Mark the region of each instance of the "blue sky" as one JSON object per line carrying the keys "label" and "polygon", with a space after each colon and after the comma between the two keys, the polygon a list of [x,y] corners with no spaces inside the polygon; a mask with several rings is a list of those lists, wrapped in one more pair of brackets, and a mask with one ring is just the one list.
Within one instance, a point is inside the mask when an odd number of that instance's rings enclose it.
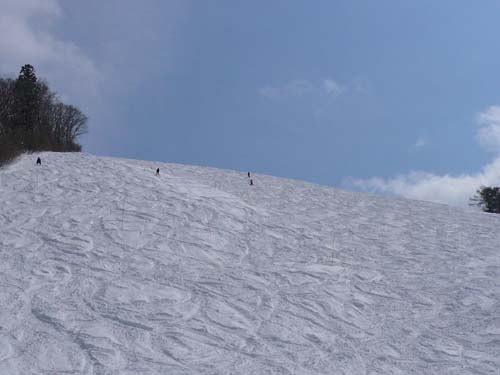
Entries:
{"label": "blue sky", "polygon": [[500,2],[496,1],[256,1],[116,1],[0,0],[0,74],[15,75],[23,63],[32,63],[66,101],[79,105],[90,118],[90,132],[83,141],[86,151],[96,154],[212,166],[289,177],[350,189],[358,189],[462,205],[480,184],[500,184],[500,87],[500,53],[498,49]]}

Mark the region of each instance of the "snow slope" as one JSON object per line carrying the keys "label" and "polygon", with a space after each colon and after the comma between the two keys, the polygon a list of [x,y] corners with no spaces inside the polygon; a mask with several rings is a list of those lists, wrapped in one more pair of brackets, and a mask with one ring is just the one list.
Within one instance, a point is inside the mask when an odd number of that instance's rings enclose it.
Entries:
{"label": "snow slope", "polygon": [[[248,186],[246,173],[187,166],[97,157],[85,154],[44,153],[42,167],[35,167],[35,157],[26,155],[0,172],[0,375],[9,374],[471,374],[500,374],[500,216],[478,213],[425,202],[382,198],[266,176],[254,176],[255,186]],[[161,177],[154,177],[155,167],[161,167]]]}

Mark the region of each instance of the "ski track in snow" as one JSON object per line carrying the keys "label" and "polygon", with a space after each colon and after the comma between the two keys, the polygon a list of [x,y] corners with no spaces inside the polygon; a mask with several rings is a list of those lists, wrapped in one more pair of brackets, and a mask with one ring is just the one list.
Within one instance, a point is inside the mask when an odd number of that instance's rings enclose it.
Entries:
{"label": "ski track in snow", "polygon": [[[0,374],[376,374],[500,374],[500,217],[424,202],[382,198],[266,176],[254,175],[255,186],[250,187],[245,173],[205,168],[72,154],[43,153],[41,167],[36,167],[33,156],[26,155],[0,172]],[[153,175],[157,165],[161,170],[160,178]]]}

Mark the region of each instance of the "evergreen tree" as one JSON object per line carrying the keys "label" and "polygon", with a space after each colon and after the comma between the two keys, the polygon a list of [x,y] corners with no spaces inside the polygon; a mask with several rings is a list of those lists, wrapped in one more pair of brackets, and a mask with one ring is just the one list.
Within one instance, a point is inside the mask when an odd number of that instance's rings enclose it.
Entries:
{"label": "evergreen tree", "polygon": [[20,73],[18,77],[18,82],[28,82],[35,85],[38,80],[33,66],[29,64],[27,64],[23,66],[22,65]]}
{"label": "evergreen tree", "polygon": [[500,187],[484,187],[484,186],[477,190],[476,196],[471,199],[473,205],[479,206],[484,212],[495,213],[500,213]]}
{"label": "evergreen tree", "polygon": [[19,140],[21,137],[23,145],[27,150],[33,150],[36,136],[35,131],[38,125],[39,103],[40,105],[40,86],[34,69],[32,65],[27,64],[22,67],[19,75],[15,83],[14,92],[15,109],[13,121],[14,132]]}

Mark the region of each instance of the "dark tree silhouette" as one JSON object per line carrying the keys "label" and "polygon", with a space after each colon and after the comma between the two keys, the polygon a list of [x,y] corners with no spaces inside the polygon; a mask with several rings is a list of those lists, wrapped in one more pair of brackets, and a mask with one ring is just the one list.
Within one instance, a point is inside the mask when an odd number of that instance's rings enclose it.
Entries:
{"label": "dark tree silhouette", "polygon": [[77,142],[77,138],[84,134],[88,131],[87,124],[87,117],[76,107],[62,103],[54,92],[50,90],[47,83],[39,80],[32,65],[27,64],[22,67],[18,79],[0,79],[0,164],[11,159],[21,152],[45,150],[50,151],[80,151],[81,147]]}
{"label": "dark tree silhouette", "polygon": [[38,79],[37,79],[34,68],[28,64],[22,67],[18,78],[15,83],[14,90],[15,111],[14,116],[14,126],[17,131],[33,131],[37,119],[37,115],[39,111],[39,107],[40,85],[37,84]]}
{"label": "dark tree silhouette", "polygon": [[471,200],[471,204],[479,206],[484,212],[495,213],[500,213],[500,187],[484,187],[484,186],[477,190],[476,194]]}
{"label": "dark tree silhouette", "polygon": [[37,78],[34,67],[29,64],[27,64],[23,66],[22,65],[21,70],[18,78],[18,82],[27,82],[35,84],[37,82]]}

